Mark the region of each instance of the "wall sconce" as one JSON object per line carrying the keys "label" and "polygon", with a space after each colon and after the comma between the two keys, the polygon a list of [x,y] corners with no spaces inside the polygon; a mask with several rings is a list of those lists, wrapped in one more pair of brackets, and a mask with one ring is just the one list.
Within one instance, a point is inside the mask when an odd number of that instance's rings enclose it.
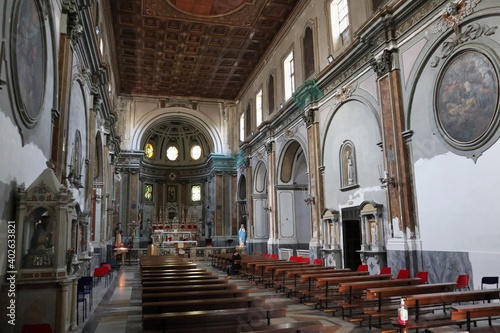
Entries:
{"label": "wall sconce", "polygon": [[309,195],[308,197],[304,199],[304,200],[308,206],[309,206],[315,203],[315,198]]}
{"label": "wall sconce", "polygon": [[389,175],[387,171],[384,172],[384,177],[380,177],[379,179],[381,183],[381,188],[384,189],[390,186],[391,187],[395,187],[396,185],[395,178]]}
{"label": "wall sconce", "polygon": [[68,179],[67,180],[71,183],[73,183],[73,179],[75,175],[75,172],[72,165],[68,165],[69,169],[68,175],[62,178]]}
{"label": "wall sconce", "polygon": [[328,55],[327,59],[329,64],[333,62],[334,61],[334,57],[330,54],[331,55]]}

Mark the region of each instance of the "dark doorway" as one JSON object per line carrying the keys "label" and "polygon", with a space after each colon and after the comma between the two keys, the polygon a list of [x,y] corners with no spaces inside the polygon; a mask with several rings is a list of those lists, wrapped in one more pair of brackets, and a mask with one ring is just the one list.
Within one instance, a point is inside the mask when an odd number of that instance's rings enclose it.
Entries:
{"label": "dark doorway", "polygon": [[344,220],[342,229],[343,233],[343,242],[344,264],[344,268],[349,268],[355,271],[361,263],[360,256],[358,252],[361,248],[361,241],[360,220]]}

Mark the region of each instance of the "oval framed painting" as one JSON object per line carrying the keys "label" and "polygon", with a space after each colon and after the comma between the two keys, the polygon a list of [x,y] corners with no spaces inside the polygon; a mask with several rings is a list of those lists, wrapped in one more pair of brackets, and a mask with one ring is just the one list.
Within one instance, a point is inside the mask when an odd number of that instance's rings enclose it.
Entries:
{"label": "oval framed painting", "polygon": [[476,149],[488,141],[497,126],[498,120],[498,90],[499,86],[497,68],[486,54],[475,49],[465,49],[454,55],[445,65],[440,73],[435,95],[436,121],[442,136],[448,144],[457,149],[464,150]]}
{"label": "oval framed painting", "polygon": [[12,49],[13,69],[15,94],[22,121],[29,128],[34,127],[39,117],[43,103],[46,78],[45,72],[46,56],[44,25],[44,21],[41,8],[38,1],[29,0],[25,0],[20,2],[18,9],[17,20],[13,26],[12,39],[13,48]]}

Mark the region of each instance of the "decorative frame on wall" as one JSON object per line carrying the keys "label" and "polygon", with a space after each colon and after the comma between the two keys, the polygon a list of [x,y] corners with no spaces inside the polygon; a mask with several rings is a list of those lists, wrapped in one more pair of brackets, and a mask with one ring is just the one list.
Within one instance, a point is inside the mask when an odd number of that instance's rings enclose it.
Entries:
{"label": "decorative frame on wall", "polygon": [[477,46],[473,48],[469,46],[459,50],[444,63],[439,73],[435,88],[434,115],[436,125],[443,142],[455,153],[475,160],[498,139],[499,134],[497,130],[499,122],[499,87],[498,68],[499,64],[491,61],[498,58],[493,50]]}
{"label": "decorative frame on wall", "polygon": [[15,18],[18,18],[12,26],[11,39],[12,45],[11,52],[13,77],[15,96],[18,107],[21,120],[24,125],[28,128],[33,128],[37,123],[42,109],[44,97],[46,80],[46,71],[47,51],[45,45],[44,12],[40,1],[25,1],[20,1]]}

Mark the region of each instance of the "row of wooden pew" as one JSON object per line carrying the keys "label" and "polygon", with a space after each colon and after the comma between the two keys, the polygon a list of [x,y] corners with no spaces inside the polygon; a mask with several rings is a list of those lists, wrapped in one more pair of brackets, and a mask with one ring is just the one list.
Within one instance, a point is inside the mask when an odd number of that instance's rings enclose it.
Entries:
{"label": "row of wooden pew", "polygon": [[312,321],[280,324],[272,323],[273,319],[286,317],[286,307],[267,301],[261,297],[250,296],[248,290],[238,289],[236,283],[232,283],[203,269],[197,268],[197,265],[185,259],[173,256],[144,256],[140,260],[142,291],[143,331],[157,331],[177,333],[201,332],[212,333],[260,332],[265,333],[275,332],[290,333],[317,333],[322,326],[320,322]]}
{"label": "row of wooden pew", "polygon": [[[449,331],[464,330],[471,331],[500,330],[500,326],[492,326],[491,317],[500,316],[500,289],[478,290],[455,290],[456,282],[423,284],[421,278],[404,278],[396,279],[390,274],[369,275],[366,271],[358,272],[330,267],[317,266],[244,254],[241,261],[241,268],[240,276],[268,288],[275,288],[277,292],[286,293],[288,296],[327,312],[342,312],[342,318],[350,322],[368,323],[369,329],[377,328],[383,332],[416,330],[423,329],[430,331],[451,327]],[[404,325],[398,323],[395,319],[401,298],[404,298],[410,314],[410,320]],[[213,254],[212,265],[216,268],[223,268],[229,262],[230,254]],[[471,323],[478,319],[488,319],[490,326],[478,328],[471,327]]]}

